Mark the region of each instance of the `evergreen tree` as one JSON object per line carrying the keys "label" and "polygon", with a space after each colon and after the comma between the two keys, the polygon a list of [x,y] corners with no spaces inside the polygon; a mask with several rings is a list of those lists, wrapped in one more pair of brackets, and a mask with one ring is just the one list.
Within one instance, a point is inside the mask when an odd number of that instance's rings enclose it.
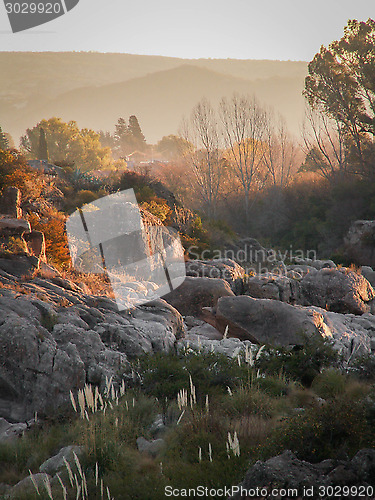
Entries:
{"label": "evergreen tree", "polygon": [[45,131],[41,126],[40,131],[38,149],[38,159],[40,160],[44,160],[48,161],[49,158],[48,153],[48,148],[46,138]]}
{"label": "evergreen tree", "polygon": [[133,115],[129,117],[129,125],[128,129],[131,135],[135,149],[142,151],[145,149],[146,144],[146,140],[144,135],[143,134],[137,118],[135,115]]}
{"label": "evergreen tree", "polygon": [[112,149],[116,148],[115,147],[115,136],[113,135],[108,131],[103,131],[99,130],[98,133],[100,138],[100,142],[102,147],[108,147]]}
{"label": "evergreen tree", "polygon": [[136,116],[134,115],[129,117],[129,124],[127,124],[124,118],[120,117],[115,127],[114,139],[115,145],[114,149],[117,157],[123,157],[135,151],[144,151],[146,146],[146,141]]}
{"label": "evergreen tree", "polygon": [[115,127],[114,140],[114,150],[118,158],[125,156],[131,152],[130,138],[129,129],[125,119],[120,117]]}
{"label": "evergreen tree", "polygon": [[0,149],[3,150],[7,150],[9,147],[9,141],[6,134],[5,134],[0,125]]}

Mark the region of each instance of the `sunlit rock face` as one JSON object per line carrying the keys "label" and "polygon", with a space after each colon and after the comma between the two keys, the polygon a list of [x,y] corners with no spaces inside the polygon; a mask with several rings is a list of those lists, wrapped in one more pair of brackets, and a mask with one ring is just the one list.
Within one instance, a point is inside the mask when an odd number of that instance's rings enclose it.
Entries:
{"label": "sunlit rock face", "polygon": [[216,307],[205,309],[205,320],[222,333],[227,329],[228,335],[239,338],[243,341],[248,341],[262,345],[264,344],[276,346],[301,345],[306,341],[306,337],[318,336],[332,340],[336,348],[348,359],[352,354],[366,354],[371,352],[371,340],[375,325],[375,318],[371,313],[359,317],[351,314],[345,315],[327,311],[321,308],[311,306],[307,307],[290,305],[277,300],[267,299],[257,299],[247,296],[236,296],[234,297],[223,297],[218,300]]}

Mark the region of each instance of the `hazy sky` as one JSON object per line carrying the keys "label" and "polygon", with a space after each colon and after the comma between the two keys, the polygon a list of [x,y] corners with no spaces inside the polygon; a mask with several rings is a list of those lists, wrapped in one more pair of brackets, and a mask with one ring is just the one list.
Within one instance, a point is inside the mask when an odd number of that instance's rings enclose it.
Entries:
{"label": "hazy sky", "polygon": [[180,0],[81,0],[76,7],[64,16],[49,23],[29,31],[15,34],[11,33],[4,5],[0,0],[0,51],[45,51],[91,51],[162,55],[192,58],[206,57],[219,58],[300,60],[310,60],[319,49],[320,45],[341,37],[343,28],[349,18],[364,20],[375,17],[375,0]]}

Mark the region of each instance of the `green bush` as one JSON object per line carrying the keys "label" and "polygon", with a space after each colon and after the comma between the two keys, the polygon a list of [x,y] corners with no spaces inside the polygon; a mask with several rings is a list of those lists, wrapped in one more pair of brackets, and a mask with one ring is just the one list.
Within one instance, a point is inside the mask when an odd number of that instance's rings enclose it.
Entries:
{"label": "green bush", "polygon": [[225,413],[231,417],[235,417],[249,415],[258,415],[267,418],[271,418],[275,412],[275,405],[273,399],[263,392],[256,389],[242,387],[231,394],[227,394],[222,400],[222,406]]}
{"label": "green bush", "polygon": [[256,379],[255,383],[257,388],[261,391],[273,397],[279,397],[287,395],[289,391],[289,384],[283,377],[267,376],[265,377],[260,377]]}
{"label": "green bush", "polygon": [[336,459],[344,458],[348,455],[352,456],[363,447],[371,447],[375,444],[373,430],[368,424],[366,406],[363,401],[357,401],[333,399],[319,407],[307,409],[301,414],[288,418],[277,427],[265,444],[262,451],[263,455],[268,457],[276,455],[288,448],[301,459],[315,463],[329,458]]}
{"label": "green bush", "polygon": [[351,373],[361,380],[367,380],[365,381],[375,382],[375,356],[372,354],[368,355],[365,355],[355,358],[351,365],[350,369],[350,373]]}
{"label": "green bush", "polygon": [[171,353],[167,354],[161,353],[143,356],[133,365],[133,369],[139,374],[141,382],[141,389],[146,394],[158,398],[165,414],[170,401],[177,399],[179,391],[190,388],[190,375],[195,388],[198,402],[204,403],[206,395],[212,395],[226,392],[228,387],[233,388],[245,378],[245,367],[241,368],[235,360],[230,359],[223,355],[203,352],[199,353],[191,350],[177,354]]}
{"label": "green bush", "polygon": [[327,399],[333,398],[343,394],[347,383],[347,377],[337,370],[329,368],[325,370],[320,374],[315,377],[312,383],[312,388],[316,393],[316,394],[322,398]]}
{"label": "green bush", "polygon": [[[236,457],[232,455],[229,460],[226,446],[228,430],[234,433],[228,426],[228,422],[221,417],[220,413],[208,414],[202,413],[186,419],[167,436],[167,448],[163,460],[164,470],[171,483],[176,487],[183,488],[195,487],[199,485],[216,488],[236,484],[242,479],[248,465],[248,453],[242,448],[240,456]],[[211,446],[212,463],[211,463],[209,450]],[[199,458],[199,448],[201,448],[201,462]]]}
{"label": "green bush", "polygon": [[329,341],[321,337],[314,336],[312,337],[304,337],[304,341],[303,345],[292,348],[284,348],[286,347],[274,348],[271,347],[265,348],[260,358],[256,362],[256,366],[261,372],[275,376],[283,374],[287,379],[301,382],[304,386],[309,387],[316,376],[320,373],[323,368],[337,364],[340,358]]}

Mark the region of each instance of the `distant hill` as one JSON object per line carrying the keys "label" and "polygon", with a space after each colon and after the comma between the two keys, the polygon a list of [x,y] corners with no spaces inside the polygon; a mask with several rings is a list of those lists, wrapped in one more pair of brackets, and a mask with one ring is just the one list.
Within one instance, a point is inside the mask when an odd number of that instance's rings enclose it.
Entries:
{"label": "distant hill", "polygon": [[301,95],[304,78],[307,72],[307,63],[286,61],[218,60],[210,59],[188,60],[155,56],[141,56],[124,54],[72,53],[10,53],[2,52],[0,56],[1,71],[0,76],[0,125],[13,135],[16,143],[27,127],[34,126],[39,119],[59,116],[66,120],[76,120],[81,127],[88,127],[98,130],[112,130],[119,116],[137,115],[148,142],[156,142],[164,135],[176,132],[183,116],[189,113],[192,107],[204,96],[215,102],[225,95],[230,95],[235,91],[257,95],[259,100],[273,107],[284,115],[292,132],[298,133],[303,114],[303,99]]}

